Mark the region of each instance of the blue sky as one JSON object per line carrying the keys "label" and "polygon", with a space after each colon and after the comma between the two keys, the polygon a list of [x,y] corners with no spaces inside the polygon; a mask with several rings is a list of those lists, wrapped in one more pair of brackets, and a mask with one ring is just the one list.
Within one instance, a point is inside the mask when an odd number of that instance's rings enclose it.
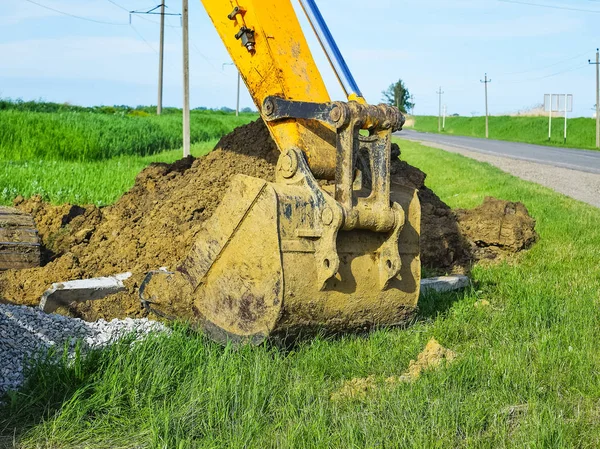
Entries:
{"label": "blue sky", "polygon": [[[482,77],[486,71],[492,80],[489,89],[490,114],[510,113],[542,103],[544,93],[573,93],[575,116],[591,116],[595,98],[595,71],[586,61],[595,58],[595,48],[600,46],[600,0],[423,0],[403,1],[381,0],[316,0],[363,93],[370,103],[381,101],[381,91],[401,77],[415,98],[417,114],[437,114],[437,90],[441,85],[449,113],[482,114],[484,110]],[[160,0],[35,0],[40,4],[81,17],[112,24],[98,23],[59,14],[24,0],[2,0],[3,11],[0,17],[0,97],[35,99],[86,105],[111,104],[156,104],[158,16],[134,17],[130,27],[127,10],[153,8]],[[199,0],[190,0],[191,106],[235,107],[235,67],[222,65],[230,60]],[[170,18],[166,29],[165,78],[164,103],[171,106],[181,106],[181,31],[178,18]],[[332,97],[343,100],[343,95],[309,28],[305,26],[307,37]],[[167,0],[168,12],[180,13],[181,0]],[[244,92],[241,106],[253,106],[250,97]],[[304,25],[305,20],[296,2],[292,0]]]}

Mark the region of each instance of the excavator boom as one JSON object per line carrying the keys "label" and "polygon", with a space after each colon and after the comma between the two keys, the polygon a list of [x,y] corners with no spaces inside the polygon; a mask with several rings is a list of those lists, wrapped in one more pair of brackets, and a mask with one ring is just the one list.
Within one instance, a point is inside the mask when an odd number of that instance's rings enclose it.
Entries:
{"label": "excavator boom", "polygon": [[[309,48],[290,0],[201,0],[204,6],[247,87],[258,110],[262,112],[264,99],[273,96],[303,102],[326,103],[331,100]],[[312,171],[318,176],[331,177],[335,166],[335,136],[333,130],[317,123],[288,120],[267,123],[272,136],[280,149],[299,147],[304,148]]]}

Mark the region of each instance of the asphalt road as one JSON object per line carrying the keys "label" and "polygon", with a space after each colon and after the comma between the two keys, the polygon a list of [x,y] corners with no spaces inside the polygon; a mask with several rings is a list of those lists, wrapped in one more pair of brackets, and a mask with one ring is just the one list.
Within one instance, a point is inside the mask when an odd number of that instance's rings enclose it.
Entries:
{"label": "asphalt road", "polygon": [[522,160],[596,174],[600,174],[600,151],[565,148],[561,148],[521,143],[451,135],[418,132],[410,129],[406,129],[394,134],[398,137],[427,143],[428,142],[460,148],[479,153]]}

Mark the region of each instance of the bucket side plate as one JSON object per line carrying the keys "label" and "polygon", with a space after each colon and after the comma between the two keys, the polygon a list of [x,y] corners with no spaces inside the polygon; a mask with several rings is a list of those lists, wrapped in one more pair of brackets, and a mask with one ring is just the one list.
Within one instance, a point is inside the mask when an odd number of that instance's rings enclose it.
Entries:
{"label": "bucket side plate", "polygon": [[178,269],[188,280],[194,289],[194,309],[200,316],[202,326],[212,339],[222,342],[229,340],[258,344],[270,334],[278,319],[282,305],[283,287],[283,273],[279,245],[277,206],[276,194],[271,185],[263,180],[242,175],[233,177],[229,190],[211,218],[207,221],[203,232],[199,234],[195,245],[188,257]]}

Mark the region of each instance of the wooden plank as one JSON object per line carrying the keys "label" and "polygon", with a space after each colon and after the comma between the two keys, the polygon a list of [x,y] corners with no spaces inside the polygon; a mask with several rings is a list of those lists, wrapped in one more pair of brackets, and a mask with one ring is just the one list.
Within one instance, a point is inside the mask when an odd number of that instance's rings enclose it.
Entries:
{"label": "wooden plank", "polygon": [[25,227],[31,228],[35,228],[35,223],[32,216],[28,214],[22,212],[17,209],[9,207],[0,206],[0,228]]}
{"label": "wooden plank", "polygon": [[35,243],[39,243],[38,233],[36,229],[20,228],[0,228],[0,242],[12,242]]}
{"label": "wooden plank", "polygon": [[17,209],[9,207],[4,207],[0,206],[0,270],[30,268],[40,266],[41,258],[41,248],[38,233],[35,227],[35,223],[32,216]]}
{"label": "wooden plank", "polygon": [[25,253],[9,252],[11,253],[0,252],[0,270],[32,268],[33,267],[39,266],[39,253]]}

